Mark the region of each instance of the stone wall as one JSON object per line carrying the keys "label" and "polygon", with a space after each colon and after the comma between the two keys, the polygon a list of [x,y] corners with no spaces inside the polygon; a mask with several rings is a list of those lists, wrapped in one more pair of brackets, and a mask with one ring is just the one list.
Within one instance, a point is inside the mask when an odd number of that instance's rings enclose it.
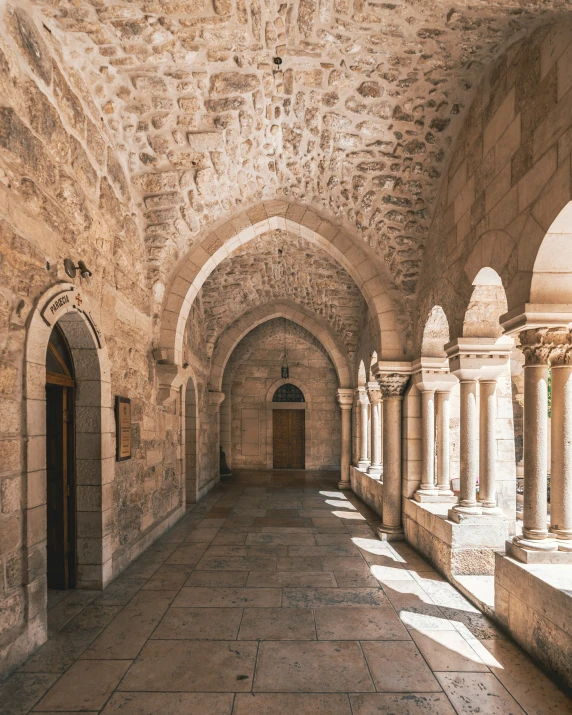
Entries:
{"label": "stone wall", "polygon": [[[87,87],[78,79],[53,36],[20,5],[1,9],[0,28],[0,297],[0,623],[0,671],[13,666],[46,637],[45,473],[33,482],[28,478],[36,464],[45,464],[45,409],[38,409],[38,423],[31,424],[26,398],[44,399],[42,365],[38,365],[38,384],[32,384],[32,368],[25,366],[24,355],[31,350],[37,337],[30,327],[34,310],[47,290],[70,279],[64,272],[63,259],[84,260],[93,274],[90,286],[76,277],[74,282],[105,345],[109,371],[107,420],[99,455],[106,466],[95,484],[86,463],[78,475],[77,508],[100,516],[79,538],[98,537],[100,565],[79,570],[80,583],[103,583],[136,556],[139,547],[181,505],[180,442],[180,405],[176,403],[167,408],[157,404],[154,371],[150,350],[153,330],[144,246],[134,219],[130,191],[122,163]],[[116,393],[132,399],[132,459],[114,464],[112,398]],[[81,429],[89,433],[89,408],[81,407]],[[83,458],[90,447],[86,440],[77,444]],[[87,384],[77,388],[87,400]]]}
{"label": "stone wall", "polygon": [[[306,469],[334,469],[340,465],[341,418],[336,399],[338,384],[335,370],[325,350],[319,342],[303,328],[283,319],[274,319],[255,328],[239,344],[230,359],[225,377],[229,376],[232,419],[232,467],[265,468],[272,465],[272,446],[269,427],[272,415],[267,403],[269,389],[280,380],[285,335],[291,380],[302,389],[307,403],[306,418]],[[258,456],[243,456],[241,450],[241,416],[243,408],[259,410],[260,440],[260,452]]]}

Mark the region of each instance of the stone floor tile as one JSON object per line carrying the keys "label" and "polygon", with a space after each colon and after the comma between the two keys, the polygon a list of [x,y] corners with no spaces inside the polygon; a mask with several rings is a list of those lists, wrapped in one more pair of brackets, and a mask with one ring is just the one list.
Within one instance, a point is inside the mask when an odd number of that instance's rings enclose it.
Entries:
{"label": "stone floor tile", "polygon": [[147,643],[118,688],[121,691],[153,691],[206,692],[242,692],[251,690],[258,644],[253,642],[241,641],[229,641],[155,640]]}
{"label": "stone floor tile", "polygon": [[189,576],[192,572],[194,566],[182,565],[174,565],[164,564],[158,569],[142,588],[142,591],[152,590],[159,591],[167,591],[180,590]]}
{"label": "stone floor tile", "polygon": [[260,644],[253,692],[374,692],[374,687],[359,644],[351,641],[333,642],[297,641],[267,642]]}
{"label": "stone floor tile", "polygon": [[315,538],[316,538],[316,544],[320,546],[341,545],[354,545],[351,537],[346,533],[342,533],[338,534],[317,534]]}
{"label": "stone floor tile", "polygon": [[247,535],[246,533],[237,533],[230,531],[229,532],[219,531],[211,543],[214,545],[243,545],[246,539]]}
{"label": "stone floor tile", "polygon": [[439,692],[441,687],[415,645],[412,641],[362,641],[362,647],[375,683],[376,690],[380,692]]}
{"label": "stone floor tile", "polygon": [[173,603],[173,607],[243,607],[247,606],[258,607],[281,607],[281,588],[250,588],[200,587],[184,587]]}
{"label": "stone floor tile", "polygon": [[225,557],[205,556],[197,563],[197,568],[201,570],[219,570],[242,571],[276,571],[276,557],[247,557],[231,556]]}
{"label": "stone floor tile", "polygon": [[350,588],[359,588],[378,587],[379,585],[376,579],[371,574],[360,571],[334,571],[334,576],[339,587]]}
{"label": "stone floor tile", "polygon": [[359,549],[352,544],[346,545],[314,546],[289,546],[289,557],[327,557],[329,556],[360,557]]}
{"label": "stone floor tile", "polygon": [[294,528],[309,527],[313,526],[311,519],[298,517],[290,518],[268,517],[258,517],[254,519],[254,526],[263,527],[289,527]]}
{"label": "stone floor tile", "polygon": [[316,640],[316,635],[313,613],[311,609],[263,608],[245,608],[240,627],[239,640]]}
{"label": "stone floor tile", "polygon": [[492,673],[465,673],[444,672],[435,674],[452,704],[459,715],[472,715],[476,713],[480,715],[525,715],[525,712]]}
{"label": "stone floor tile", "polygon": [[315,545],[315,539],[312,533],[267,533],[252,533],[248,534],[245,544],[250,545],[270,544],[292,546],[302,546],[306,547]]}
{"label": "stone floor tile", "polygon": [[194,570],[185,583],[185,587],[245,587],[248,576],[248,572],[244,571],[206,571]]}
{"label": "stone floor tile", "polygon": [[230,693],[167,693],[115,692],[102,712],[102,715],[231,715],[234,695]]}
{"label": "stone floor tile", "polygon": [[415,693],[399,694],[380,693],[376,694],[350,694],[350,699],[353,715],[457,715],[446,696],[442,693]]}
{"label": "stone floor tile", "polygon": [[273,556],[279,558],[286,558],[288,554],[288,546],[283,545],[264,544],[260,545],[254,545],[246,547],[248,552],[248,557],[265,556]]}
{"label": "stone floor tile", "polygon": [[70,592],[67,598],[61,600],[58,604],[48,611],[48,632],[50,636],[58,632],[84,608],[99,595],[99,591],[85,590],[76,590]]}
{"label": "stone floor tile", "polygon": [[29,711],[49,689],[57,679],[58,675],[54,673],[23,673],[17,672],[0,685],[0,712],[4,715],[23,715]]}
{"label": "stone floor tile", "polygon": [[324,571],[347,571],[360,572],[365,576],[370,575],[370,570],[367,565],[361,557],[345,556],[327,556],[322,558],[322,567]]}
{"label": "stone floor tile", "polygon": [[319,557],[306,558],[302,557],[291,557],[283,558],[279,557],[277,560],[277,571],[318,571],[322,570],[322,563]]}
{"label": "stone floor tile", "polygon": [[286,607],[314,607],[339,606],[377,606],[387,604],[387,600],[381,589],[365,588],[284,588],[282,605]]}
{"label": "stone floor tile", "polygon": [[175,596],[175,592],[155,591],[141,591],[116,617],[83,655],[84,659],[134,659],[159,622]]}
{"label": "stone floor tile", "polygon": [[185,544],[194,543],[211,543],[215,537],[218,533],[219,529],[217,528],[208,528],[199,528],[195,530],[186,538],[184,542]]}
{"label": "stone floor tile", "polygon": [[343,694],[328,694],[282,693],[276,694],[260,693],[236,694],[233,715],[352,715],[347,695]]}
{"label": "stone floor tile", "polygon": [[130,660],[80,660],[75,663],[52,687],[34,708],[35,711],[50,712],[96,710],[101,709],[131,664]]}
{"label": "stone floor tile", "polygon": [[410,634],[425,659],[433,671],[446,671],[489,672],[488,668],[477,653],[457,630],[421,630],[411,629]]}
{"label": "stone floor tile", "polygon": [[530,658],[512,642],[504,639],[489,639],[479,641],[480,647],[477,652],[490,669],[519,704],[529,715],[569,715],[572,711],[572,702],[545,674],[541,672]]}
{"label": "stone floor tile", "polygon": [[95,602],[102,605],[124,605],[128,603],[142,587],[146,583],[147,579],[139,578],[126,578],[121,576],[114,581],[96,598]]}
{"label": "stone floor tile", "polygon": [[156,570],[161,566],[161,562],[150,562],[152,563],[137,560],[123,572],[122,576],[131,579],[144,579],[146,580],[151,577]]}
{"label": "stone floor tile", "polygon": [[200,640],[234,640],[237,636],[242,616],[242,608],[169,608],[161,621],[151,636],[152,639],[177,639]]}
{"label": "stone floor tile", "polygon": [[463,611],[459,609],[455,609],[441,606],[440,610],[446,618],[450,619],[454,626],[466,637],[472,637],[480,639],[507,639],[506,634],[498,628],[492,620],[483,614]]}
{"label": "stone floor tile", "polygon": [[214,545],[210,544],[204,555],[206,557],[222,557],[235,556],[244,557],[248,556],[248,547],[243,545]]}
{"label": "stone floor tile", "polygon": [[314,610],[318,640],[410,640],[409,634],[392,607],[388,605],[373,607],[353,607],[317,608]]}
{"label": "stone floor tile", "polygon": [[251,571],[248,578],[247,587],[270,587],[274,586],[279,587],[337,587],[337,583],[332,572],[321,571],[313,572],[300,572],[278,571],[272,573],[264,572]]}
{"label": "stone floor tile", "polygon": [[200,560],[208,547],[208,544],[202,543],[184,543],[174,551],[165,562],[166,565],[182,565],[195,566]]}

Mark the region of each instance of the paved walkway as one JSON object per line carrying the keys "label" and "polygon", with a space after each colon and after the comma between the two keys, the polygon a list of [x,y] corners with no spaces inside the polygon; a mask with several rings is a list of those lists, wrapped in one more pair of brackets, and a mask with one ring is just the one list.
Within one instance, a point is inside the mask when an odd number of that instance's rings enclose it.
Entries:
{"label": "paved walkway", "polygon": [[423,715],[430,713],[441,715],[571,715],[572,703],[531,661],[406,544],[382,544],[372,531],[377,519],[356,497],[336,490],[336,475],[313,472],[243,472],[211,493],[102,593],[82,591],[50,593],[50,640],[0,688],[0,713],[13,715],[30,712],[101,712],[105,715]]}

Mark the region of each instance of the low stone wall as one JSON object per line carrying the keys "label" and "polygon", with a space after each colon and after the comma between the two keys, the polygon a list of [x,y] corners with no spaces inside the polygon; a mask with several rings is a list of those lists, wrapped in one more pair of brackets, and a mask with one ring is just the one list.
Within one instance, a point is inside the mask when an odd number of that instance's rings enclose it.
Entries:
{"label": "low stone wall", "polygon": [[493,575],[495,566],[494,559],[495,551],[503,549],[509,530],[509,520],[496,517],[468,517],[460,523],[453,522],[447,517],[450,504],[419,503],[412,499],[403,499],[403,523],[406,539],[418,552],[426,558],[442,573],[448,578],[452,578],[456,575]]}
{"label": "low stone wall", "polygon": [[382,517],[383,489],[383,485],[381,481],[374,478],[353,466],[350,466],[350,480],[353,492],[378,515]]}
{"label": "low stone wall", "polygon": [[572,688],[572,565],[534,564],[524,564],[497,552],[495,572],[495,610],[497,620],[527,652],[560,678],[567,687]]}

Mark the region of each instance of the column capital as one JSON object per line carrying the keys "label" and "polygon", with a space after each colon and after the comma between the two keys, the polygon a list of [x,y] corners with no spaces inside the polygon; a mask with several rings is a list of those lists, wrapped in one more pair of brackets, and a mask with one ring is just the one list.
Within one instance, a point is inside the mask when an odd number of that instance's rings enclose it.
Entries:
{"label": "column capital", "polygon": [[567,327],[546,327],[523,330],[519,335],[520,348],[525,357],[525,366],[551,366],[555,367],[572,364],[572,331]]}
{"label": "column capital", "polygon": [[376,405],[381,402],[382,396],[380,386],[378,382],[368,382],[366,386],[368,396],[371,404]]}
{"label": "column capital", "polygon": [[380,361],[371,369],[375,378],[379,384],[381,392],[382,398],[399,397],[403,395],[411,374],[411,362],[404,362]]}
{"label": "column capital", "polygon": [[365,386],[358,386],[355,391],[355,398],[358,405],[369,405],[369,396],[368,398],[367,390]]}
{"label": "column capital", "polygon": [[457,377],[459,381],[496,380],[507,366],[511,350],[514,346],[514,340],[510,337],[505,335],[496,338],[492,337],[479,338],[475,337],[457,339],[444,346],[447,354],[451,373]]}
{"label": "column capital", "polygon": [[342,410],[351,410],[353,406],[354,400],[355,391],[350,388],[339,388],[337,392],[337,400]]}
{"label": "column capital", "polygon": [[422,392],[430,391],[437,392],[450,392],[454,386],[458,381],[456,377],[449,372],[449,363],[447,357],[437,358],[433,357],[429,358],[425,357],[421,357],[412,362],[412,382]]}

